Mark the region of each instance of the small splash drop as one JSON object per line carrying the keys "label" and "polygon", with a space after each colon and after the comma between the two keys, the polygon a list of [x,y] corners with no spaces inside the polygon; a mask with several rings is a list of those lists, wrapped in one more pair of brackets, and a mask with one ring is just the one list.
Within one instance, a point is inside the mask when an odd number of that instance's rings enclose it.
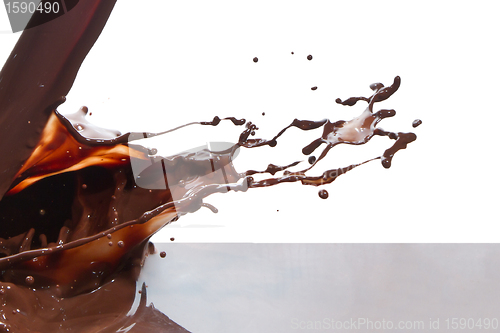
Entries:
{"label": "small splash drop", "polygon": [[35,280],[33,276],[29,275],[30,276],[26,276],[25,280],[28,285],[32,285],[35,281]]}

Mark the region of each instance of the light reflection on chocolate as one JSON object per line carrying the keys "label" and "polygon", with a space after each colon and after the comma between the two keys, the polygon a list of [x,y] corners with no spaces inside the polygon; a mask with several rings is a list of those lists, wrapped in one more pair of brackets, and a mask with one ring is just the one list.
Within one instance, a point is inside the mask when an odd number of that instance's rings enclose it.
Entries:
{"label": "light reflection on chocolate", "polygon": [[[49,74],[25,73],[11,56],[0,75],[9,82],[10,99],[0,93],[0,104],[4,117],[0,122],[3,137],[10,147],[3,147],[2,154],[13,147],[16,153],[10,164],[1,163],[3,194],[0,204],[1,220],[0,243],[0,329],[6,332],[32,330],[52,332],[58,329],[70,329],[75,332],[114,332],[128,328],[133,332],[156,331],[187,332],[152,306],[146,306],[146,287],[142,285],[140,305],[133,316],[126,316],[135,300],[137,278],[146,257],[156,251],[148,240],[155,232],[185,214],[194,212],[203,207],[216,211],[214,207],[203,201],[209,194],[240,191],[292,182],[316,186],[327,184],[356,167],[379,158],[388,169],[395,154],[417,138],[414,133],[388,132],[376,127],[382,119],[396,115],[394,110],[373,111],[375,103],[385,100],[397,91],[401,83],[398,76],[388,88],[380,83],[372,84],[373,96],[336,100],[343,105],[353,106],[359,101],[367,102],[368,106],[359,116],[347,121],[331,121],[327,119],[316,121],[295,119],[271,139],[255,138],[258,128],[255,124],[242,119],[214,117],[212,121],[198,121],[159,133],[119,133],[94,126],[87,121],[88,109],[84,107],[71,116],[63,117],[55,108],[63,102],[81,62],[102,29],[114,3],[91,0],[80,4],[68,15],[25,32],[13,51],[22,55],[37,54],[40,50],[30,48],[33,38],[47,32],[73,40],[77,60],[45,58]],[[140,146],[135,141],[163,135],[187,126],[216,126],[223,120],[231,121],[236,126],[245,126],[235,144],[222,151],[201,150],[163,157],[157,155],[157,151]],[[301,150],[307,156],[324,146],[317,159],[310,157],[308,166],[299,171],[289,171],[302,161],[293,161],[284,167],[270,163],[265,170],[237,171],[232,162],[237,149],[253,149],[264,146],[276,147],[280,136],[292,126],[304,131],[322,129],[322,135]],[[396,141],[379,156],[359,163],[310,175],[314,167],[338,144],[358,145],[366,144],[375,134]],[[24,83],[30,85],[36,75],[49,75],[42,91],[35,89],[21,100],[20,92]],[[166,186],[161,190],[139,186],[138,176],[143,183]],[[75,23],[70,20],[90,22],[75,31],[70,29]],[[57,53],[69,46],[56,44],[48,53]],[[28,111],[21,117],[11,117],[23,107]],[[133,171],[136,165],[145,165],[139,176]],[[82,32],[91,36],[79,40],[74,36]],[[318,194],[324,199],[329,195],[323,188]],[[20,132],[11,137],[11,126]],[[34,61],[21,56],[28,66]],[[67,28],[70,32],[55,29]],[[262,179],[253,178],[268,174]]]}

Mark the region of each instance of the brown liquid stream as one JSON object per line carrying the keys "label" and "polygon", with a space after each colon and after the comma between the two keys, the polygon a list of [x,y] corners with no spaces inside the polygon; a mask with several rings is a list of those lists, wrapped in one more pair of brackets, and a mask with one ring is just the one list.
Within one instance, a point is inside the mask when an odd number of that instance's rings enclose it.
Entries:
{"label": "brown liquid stream", "polygon": [[[81,63],[106,22],[115,1],[90,0],[78,4],[74,10],[58,19],[24,32],[13,53],[18,54],[22,62],[11,56],[0,74],[0,127],[3,137],[0,154],[10,157],[1,164],[0,243],[0,332],[53,332],[59,330],[70,330],[74,332],[116,332],[127,329],[131,332],[188,332],[146,302],[146,287],[142,285],[140,305],[132,316],[127,316],[137,294],[136,282],[146,257],[156,251],[148,239],[164,226],[175,221],[184,214],[195,212],[203,207],[217,210],[203,200],[212,194],[253,189],[293,182],[316,186],[328,184],[349,171],[371,161],[378,160],[388,169],[395,154],[417,138],[414,133],[388,132],[376,127],[381,120],[396,115],[394,110],[373,110],[376,103],[387,99],[398,90],[401,81],[398,76],[388,88],[381,83],[371,84],[372,96],[336,100],[339,104],[353,106],[359,101],[367,102],[368,106],[359,116],[347,121],[331,121],[327,119],[317,121],[296,119],[270,139],[255,138],[258,128],[254,123],[230,117],[190,123],[161,133],[127,133],[123,135],[94,126],[86,120],[87,108],[66,117],[59,114],[55,108],[63,102]],[[204,149],[167,156],[158,156],[155,150],[139,146],[135,141],[168,134],[182,127],[191,126],[196,136],[196,126],[216,126],[222,121],[228,121],[237,126],[245,126],[233,146],[219,151]],[[305,156],[318,151],[317,157],[310,156],[308,165],[298,171],[289,171],[302,163],[296,160],[282,166],[269,163],[265,170],[237,171],[232,161],[238,150],[255,149],[264,146],[276,147],[285,131],[293,127],[305,131],[320,130],[320,136],[301,150]],[[340,168],[316,172],[314,167],[339,144],[359,145],[368,143],[374,135],[387,137],[391,143],[385,151],[371,159]],[[42,47],[32,47],[33,40],[45,33],[61,37],[65,43],[46,40],[54,47],[41,61],[46,65],[43,73],[25,71],[24,66],[41,65],[34,55],[43,54]],[[58,54],[62,50],[67,52],[60,58],[50,59],[50,54]],[[326,200],[328,192],[323,189],[317,194]],[[262,179],[253,179],[258,175],[267,175]]]}

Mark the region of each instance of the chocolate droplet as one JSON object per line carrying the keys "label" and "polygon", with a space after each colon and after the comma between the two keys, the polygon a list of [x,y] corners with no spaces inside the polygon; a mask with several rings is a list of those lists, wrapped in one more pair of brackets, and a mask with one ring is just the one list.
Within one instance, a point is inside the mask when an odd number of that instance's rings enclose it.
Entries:
{"label": "chocolate droplet", "polygon": [[309,164],[311,164],[311,165],[315,163],[316,159],[316,157],[314,156],[310,156],[308,159]]}
{"label": "chocolate droplet", "polygon": [[27,275],[25,280],[28,285],[32,285],[33,284],[35,280],[34,281],[34,277],[29,275],[28,277]]}
{"label": "chocolate droplet", "polygon": [[117,245],[119,246],[117,247],[123,248],[124,247],[124,243],[121,239],[120,241],[118,241]]}
{"label": "chocolate droplet", "polygon": [[315,87],[311,87],[311,90],[314,90],[312,91],[317,90],[317,86],[313,86]]}
{"label": "chocolate droplet", "polygon": [[422,120],[418,119],[417,119],[413,121],[412,126],[415,128],[422,124]]}
{"label": "chocolate droplet", "polygon": [[160,253],[160,257],[163,258],[167,257],[166,256],[166,252],[165,251],[161,251]]}
{"label": "chocolate droplet", "polygon": [[323,189],[324,190],[320,190],[318,193],[319,197],[323,199],[327,199],[329,195],[327,191]]}
{"label": "chocolate droplet", "polygon": [[312,55],[308,55],[307,58],[308,60],[312,60],[313,58],[313,56]]}
{"label": "chocolate droplet", "polygon": [[256,64],[258,62],[258,58],[256,57],[254,57],[253,60]]}
{"label": "chocolate droplet", "polygon": [[172,237],[171,236],[170,241],[174,241],[175,239],[176,238]]}

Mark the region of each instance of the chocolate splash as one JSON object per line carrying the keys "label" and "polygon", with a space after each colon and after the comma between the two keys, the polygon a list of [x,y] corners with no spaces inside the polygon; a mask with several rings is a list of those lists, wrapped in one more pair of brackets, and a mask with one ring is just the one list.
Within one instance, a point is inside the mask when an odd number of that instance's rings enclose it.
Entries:
{"label": "chocolate splash", "polygon": [[[22,271],[29,270],[35,278],[35,284],[41,286],[52,283],[64,284],[68,279],[73,281],[67,293],[87,291],[98,285],[116,269],[125,254],[174,218],[210,205],[202,201],[211,194],[231,191],[245,191],[250,188],[267,187],[286,182],[300,182],[305,185],[317,186],[333,182],[337,177],[369,161],[381,159],[383,167],[390,167],[393,156],[417,138],[414,133],[388,132],[375,127],[381,120],[396,115],[394,110],[373,111],[374,104],[390,97],[400,86],[400,78],[396,77],[393,84],[386,88],[380,83],[372,87],[376,92],[369,98],[362,97],[352,98],[340,103],[346,105],[353,105],[360,100],[368,102],[368,107],[357,117],[351,120],[333,122],[327,119],[316,121],[296,119],[271,139],[250,138],[259,127],[248,121],[236,144],[222,151],[200,150],[167,157],[151,156],[152,150],[131,143],[136,140],[169,134],[172,130],[159,133],[129,133],[122,135],[92,126],[84,117],[88,110],[84,108],[67,118],[54,111],[35,150],[16,175],[14,181],[0,204],[4,224],[14,220],[16,224],[1,229],[0,268],[4,268],[3,279],[17,283],[26,278],[18,273],[20,265]],[[306,131],[323,128],[322,135],[301,150],[308,156],[322,145],[326,146],[317,159],[308,159],[313,164],[300,171],[289,171],[302,162],[296,161],[284,166],[270,164],[264,171],[250,170],[238,173],[232,162],[238,148],[276,147],[280,138],[291,126]],[[368,142],[375,135],[385,136],[396,141],[381,156],[342,168],[327,170],[319,175],[309,175],[308,172],[338,144],[362,145]],[[101,246],[101,239],[112,251],[114,260],[110,260],[111,252],[106,255],[106,265],[95,278],[79,278],[87,271],[87,267],[67,269],[61,262],[74,260],[75,252],[81,251],[82,247]],[[206,125],[217,126],[223,119],[216,117],[211,121],[194,122],[180,127],[192,125]],[[84,254],[79,260],[96,263],[101,259]],[[255,181],[253,174],[283,175]],[[243,125],[246,121],[233,118],[225,118],[237,126]],[[56,256],[58,260],[42,259]],[[133,235],[127,231],[135,227]],[[39,259],[47,262],[41,266]],[[47,197],[46,192],[55,194]]]}
{"label": "chocolate splash", "polygon": [[[152,155],[153,151],[132,143],[137,140],[168,134],[171,130],[160,133],[128,133],[123,135],[93,126],[84,119],[88,110],[84,108],[66,118],[54,111],[42,133],[42,137],[32,154],[17,173],[8,191],[0,203],[2,215],[2,228],[0,234],[0,264],[1,280],[14,286],[18,296],[22,290],[49,293],[65,299],[77,299],[126,275],[128,280],[135,281],[144,258],[144,250],[150,237],[159,229],[183,215],[211,205],[202,201],[212,194],[273,186],[281,183],[300,182],[304,185],[318,186],[329,183],[354,168],[373,160],[380,159],[384,167],[388,168],[395,153],[417,138],[413,133],[387,132],[376,127],[381,120],[396,115],[394,110],[373,111],[374,104],[390,97],[399,88],[400,80],[397,76],[391,86],[371,85],[375,92],[371,97],[351,98],[339,104],[354,105],[358,101],[367,101],[368,107],[357,117],[348,121],[331,121],[327,119],[316,121],[296,119],[271,139],[251,138],[259,127],[248,121],[236,144],[222,151],[199,150],[166,157]],[[302,162],[296,161],[284,166],[271,164],[263,171],[250,170],[238,173],[232,162],[234,155],[239,148],[253,149],[263,146],[276,146],[281,135],[292,126],[307,131],[322,128],[322,135],[301,150],[307,156],[322,145],[326,145],[317,160],[311,159],[312,165],[302,170],[293,172],[289,170]],[[308,175],[309,171],[338,144],[358,145],[367,143],[375,135],[385,136],[396,141],[381,156],[342,168],[327,170],[318,175]],[[183,126],[217,126],[223,119],[216,117],[211,121],[194,122]],[[251,176],[261,174],[282,175],[256,180]],[[243,125],[246,121],[226,117],[237,127]],[[4,314],[17,325],[15,308],[13,313]],[[65,320],[61,325],[72,328],[74,321]],[[75,312],[64,310],[68,319],[76,316]],[[139,165],[144,166],[138,175],[133,168]],[[326,199],[328,191],[321,190],[319,196]],[[32,322],[41,325],[42,317]],[[32,317],[37,314],[24,309]],[[7,301],[5,309],[12,309]],[[166,187],[158,191],[159,184]]]}
{"label": "chocolate splash", "polygon": [[[119,133],[96,127],[86,120],[87,108],[65,118],[56,111],[71,87],[81,63],[103,27],[116,1],[83,0],[69,13],[48,23],[32,28],[23,34],[0,74],[0,127],[4,139],[0,145],[0,151],[5,158],[0,161],[0,224],[0,330],[7,332],[71,330],[75,332],[114,332],[128,330],[132,332],[187,332],[152,306],[146,306],[146,287],[142,286],[140,306],[132,316],[127,316],[136,296],[136,282],[145,258],[154,251],[148,240],[157,231],[185,214],[194,212],[203,207],[217,210],[203,200],[212,194],[239,191],[293,182],[316,186],[327,184],[356,167],[379,158],[388,169],[395,154],[417,138],[413,133],[387,132],[376,127],[382,119],[396,115],[394,110],[373,110],[374,104],[390,97],[400,86],[399,76],[389,88],[380,83],[369,86],[374,92],[372,96],[351,98],[337,103],[353,106],[359,101],[367,102],[368,106],[358,117],[347,121],[331,121],[327,119],[316,121],[295,119],[271,139],[254,138],[259,128],[253,123],[230,117],[190,123],[183,126],[216,126],[223,120],[231,121],[236,126],[246,125],[235,144],[222,150],[201,149],[163,157],[153,148],[146,148],[136,143],[149,138],[170,133],[178,128],[158,133]],[[266,169],[238,172],[232,163],[237,150],[254,149],[263,146],[275,147],[281,135],[292,126],[304,131],[322,129],[322,135],[301,150],[306,156],[324,146],[317,159],[307,159],[312,163],[300,171],[289,171],[303,161],[292,161],[287,165],[281,166],[270,163]],[[374,135],[386,136],[395,142],[379,156],[359,163],[310,175],[314,167],[338,144],[360,145],[368,143]],[[253,177],[271,175],[259,180]]]}

